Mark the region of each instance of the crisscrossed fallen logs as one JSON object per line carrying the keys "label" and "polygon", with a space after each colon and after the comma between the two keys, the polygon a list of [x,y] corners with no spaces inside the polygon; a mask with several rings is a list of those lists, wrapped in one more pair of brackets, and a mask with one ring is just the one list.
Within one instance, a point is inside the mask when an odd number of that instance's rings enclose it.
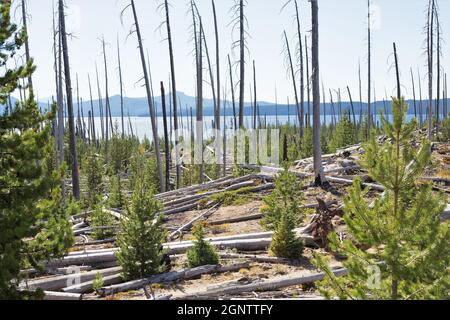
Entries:
{"label": "crisscrossed fallen logs", "polygon": [[206,219],[217,210],[221,203],[216,203],[214,206],[205,211],[176,230],[170,234],[168,238],[169,240],[173,240],[176,236],[182,234],[182,232],[191,228],[195,222],[196,222],[202,219]]}
{"label": "crisscrossed fallen logs", "polygon": [[[214,246],[220,249],[235,249],[243,251],[265,250],[269,247],[272,239],[273,232],[269,231],[270,232],[251,233],[225,237],[218,237],[205,239],[208,241]],[[94,265],[102,263],[116,261],[115,253],[119,248],[110,248],[112,249],[107,249],[73,252],[61,259],[55,260],[48,263],[48,266],[59,267],[74,265]],[[194,246],[195,241],[184,241],[180,242],[165,243],[163,248],[167,249],[170,255],[184,253]],[[309,246],[318,247],[311,235],[303,234],[304,227],[296,230],[297,234],[305,243],[305,245]]]}
{"label": "crisscrossed fallen logs", "polygon": [[[285,276],[265,280],[261,280],[254,283],[244,284],[240,284],[235,281],[222,283],[223,284],[214,285],[209,291],[208,289],[196,292],[191,292],[175,296],[173,296],[173,299],[180,300],[190,300],[206,298],[217,297],[224,295],[241,294],[239,293],[258,291],[269,291],[303,284],[307,283],[311,283],[322,280],[326,274],[323,273],[302,273],[298,274],[292,274]],[[334,276],[345,276],[349,272],[344,267],[339,269],[333,270]]]}
{"label": "crisscrossed fallen logs", "polygon": [[120,292],[139,289],[147,285],[155,283],[168,283],[183,280],[193,279],[205,274],[230,272],[237,271],[244,268],[249,268],[249,262],[223,266],[219,265],[208,265],[195,268],[186,269],[179,271],[174,271],[158,275],[143,279],[135,280],[105,287],[99,289],[98,293],[103,296],[111,295]]}

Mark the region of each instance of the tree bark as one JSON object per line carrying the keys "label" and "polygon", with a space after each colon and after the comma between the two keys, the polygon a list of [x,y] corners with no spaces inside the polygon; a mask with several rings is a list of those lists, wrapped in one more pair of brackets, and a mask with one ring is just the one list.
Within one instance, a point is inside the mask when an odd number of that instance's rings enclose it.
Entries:
{"label": "tree bark", "polygon": [[313,106],[314,109],[313,114],[313,138],[314,160],[314,164],[315,180],[316,184],[321,185],[325,182],[325,177],[323,173],[322,160],[320,133],[320,92],[319,69],[319,42],[318,7],[318,0],[311,0],[312,33],[312,72]]}
{"label": "tree bark", "polygon": [[72,177],[72,187],[73,195],[76,200],[80,200],[80,195],[79,172],[77,154],[76,146],[75,129],[73,109],[73,103],[71,82],[70,69],[70,64],[68,50],[67,37],[65,24],[65,20],[64,5],[63,0],[59,0],[59,15],[60,31],[62,43],[63,58],[64,62],[65,78],[66,87],[67,105],[69,128],[69,146],[71,159]]}
{"label": "tree bark", "polygon": [[167,120],[166,106],[166,102],[164,86],[163,82],[160,83],[161,89],[161,99],[162,103],[163,121],[164,131],[165,153],[165,159],[166,189],[170,191],[170,151],[169,142],[170,144],[169,138]]}

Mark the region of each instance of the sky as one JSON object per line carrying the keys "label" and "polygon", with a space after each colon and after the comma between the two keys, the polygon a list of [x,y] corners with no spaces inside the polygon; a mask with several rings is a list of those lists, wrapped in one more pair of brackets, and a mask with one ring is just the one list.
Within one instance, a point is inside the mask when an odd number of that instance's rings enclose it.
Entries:
{"label": "sky", "polygon": [[[73,36],[69,41],[70,64],[74,90],[76,87],[76,74],[78,74],[80,95],[85,99],[89,99],[88,72],[95,82],[95,64],[98,64],[101,85],[104,89],[104,70],[101,44],[100,40],[103,36],[106,41],[109,79],[109,91],[111,96],[119,93],[116,40],[119,39],[126,97],[142,97],[146,94],[141,80],[142,74],[136,35],[129,35],[133,22],[130,8],[124,11],[122,23],[120,17],[121,11],[129,4],[129,0],[66,0],[68,30]],[[393,69],[392,43],[396,42],[399,58],[403,95],[412,97],[410,70],[412,66],[417,86],[417,74],[420,69],[424,98],[426,85],[426,63],[423,28],[425,24],[427,0],[372,0],[373,13],[372,26],[372,64],[373,84],[377,99],[381,100],[386,95],[395,95],[395,73]],[[367,0],[319,0],[320,70],[321,79],[327,91],[341,89],[343,100],[347,99],[345,91],[348,85],[355,99],[358,100],[358,61],[361,66],[364,102],[367,94]],[[291,80],[288,75],[284,58],[282,33],[286,29],[292,51],[296,46],[296,40],[293,5],[289,5],[281,12],[281,8],[285,0],[249,0],[246,9],[249,31],[246,79],[246,101],[250,96],[249,85],[253,77],[251,68],[252,60],[256,62],[258,100],[275,102],[275,87],[279,103],[285,102],[288,96],[292,99],[294,94]],[[28,0],[30,49],[37,68],[33,81],[39,99],[45,99],[55,94],[55,77],[53,67],[52,0]],[[192,52],[194,45],[190,39],[191,17],[188,13],[188,0],[171,0],[170,14],[174,48],[177,90],[194,96],[195,88],[195,68]],[[168,46],[165,27],[158,28],[163,20],[163,14],[156,9],[161,0],[135,0],[145,45],[150,56],[154,88],[159,88],[159,82],[163,80],[168,87],[169,71]],[[232,61],[238,59],[238,52],[233,52],[231,43],[238,38],[238,33],[232,34],[232,7],[236,0],[216,0],[216,4],[220,42],[220,64],[222,84],[227,86],[227,97],[230,98],[227,61],[227,54],[231,55]],[[450,70],[450,63],[448,46],[450,42],[450,0],[438,0],[443,37],[443,50],[442,66],[444,70]],[[211,57],[215,62],[215,44],[211,0],[197,0],[203,22]],[[308,0],[299,0],[302,29],[310,45],[310,6]],[[211,98],[211,89],[205,85],[205,97]],[[17,10],[14,18],[21,19],[20,14]],[[238,80],[237,68],[233,77]]]}

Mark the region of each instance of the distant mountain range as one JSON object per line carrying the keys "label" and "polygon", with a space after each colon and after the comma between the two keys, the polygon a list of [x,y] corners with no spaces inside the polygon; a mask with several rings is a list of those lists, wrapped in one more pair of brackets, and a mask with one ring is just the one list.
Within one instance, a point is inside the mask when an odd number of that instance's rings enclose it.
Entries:
{"label": "distant mountain range", "polygon": [[[131,117],[145,117],[149,115],[147,98],[134,98],[124,97],[124,113],[126,117],[129,113]],[[278,106],[274,103],[262,101],[258,101],[259,114],[263,116],[275,115],[277,110],[278,115],[297,115],[295,105],[279,104]],[[190,113],[190,107],[195,117],[196,105],[196,98],[185,94],[182,92],[178,92],[177,97],[179,114],[185,116]],[[120,117],[121,113],[121,107],[120,96],[116,95],[110,98],[111,113],[113,117]],[[391,113],[391,101],[378,101],[371,104],[373,112],[386,109],[388,113]],[[344,101],[340,103],[334,103],[334,111],[337,115],[340,112],[351,112],[351,102]],[[204,99],[204,116],[213,116],[214,103],[212,99]],[[362,107],[363,114],[367,113],[368,103],[353,102],[355,113],[358,116]],[[331,103],[321,104],[321,114],[325,114],[329,115],[333,114],[333,106]],[[232,104],[229,100],[224,104],[222,100],[221,107],[223,112],[224,105],[226,105],[226,115],[233,115],[233,109]],[[162,101],[161,97],[155,97],[155,102],[158,116],[162,116]],[[416,100],[416,104],[417,112],[419,112],[420,104],[424,114],[426,111],[428,100],[420,101]],[[83,101],[82,108],[86,118],[91,107],[91,101]],[[246,116],[253,115],[253,109],[252,104],[247,102],[245,105],[244,112]],[[94,115],[99,117],[99,100],[92,101],[94,108]],[[406,100],[410,107],[408,113],[414,114],[414,100]],[[41,108],[46,109],[49,102],[40,100],[39,104]],[[78,108],[76,98],[74,101],[74,112],[77,116]],[[308,113],[308,103],[305,101],[305,113]],[[166,105],[169,106],[169,96],[166,94]],[[236,112],[238,112],[238,101],[236,101]],[[0,110],[3,114],[4,106],[0,106]],[[105,100],[101,100],[104,107],[105,105]],[[444,100],[441,100],[441,108],[442,108]],[[309,106],[312,110],[312,101]],[[14,104],[16,99],[12,99]],[[449,100],[447,98],[447,105]]]}

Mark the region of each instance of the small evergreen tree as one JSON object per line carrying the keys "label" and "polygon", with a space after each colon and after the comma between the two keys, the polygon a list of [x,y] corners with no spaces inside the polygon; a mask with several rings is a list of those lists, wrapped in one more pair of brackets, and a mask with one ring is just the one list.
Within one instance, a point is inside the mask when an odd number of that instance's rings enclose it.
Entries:
{"label": "small evergreen tree", "polygon": [[206,265],[214,265],[219,263],[219,258],[213,246],[209,242],[205,241],[204,236],[204,230],[202,224],[197,224],[193,229],[193,233],[196,239],[194,246],[187,252],[188,264],[190,268]]}
{"label": "small evergreen tree", "polygon": [[335,129],[332,135],[330,146],[332,152],[335,152],[337,149],[351,145],[356,143],[357,137],[356,129],[350,119],[350,113],[344,113],[340,120],[337,124]]}
{"label": "small evergreen tree", "polygon": [[95,207],[92,216],[90,225],[94,228],[93,233],[93,237],[98,240],[108,239],[114,236],[114,230],[111,228],[103,228],[106,227],[111,227],[115,225],[115,220],[113,216],[107,212],[105,212],[102,204],[98,203]]}
{"label": "small evergreen tree", "polygon": [[112,176],[110,179],[110,191],[109,195],[108,204],[111,208],[121,209],[123,208],[125,204],[125,200],[122,191],[122,187],[121,180],[119,176]]}
{"label": "small evergreen tree", "polygon": [[292,218],[294,223],[294,227],[298,226],[304,217],[304,213],[300,206],[303,198],[302,191],[302,185],[297,179],[296,175],[288,170],[288,165],[286,164],[283,172],[279,174],[275,181],[275,188],[271,194],[263,199],[265,205],[261,210],[264,214],[261,224],[268,230],[276,230],[279,222],[281,221],[284,213],[287,212]]}
{"label": "small evergreen tree", "polygon": [[117,239],[119,249],[117,256],[119,263],[122,267],[125,278],[132,279],[147,277],[153,274],[159,273],[165,270],[164,261],[164,252],[161,247],[166,239],[166,234],[162,228],[163,219],[162,215],[158,214],[162,207],[160,203],[156,201],[152,193],[145,190],[142,181],[138,181],[135,188],[132,198],[131,208],[129,208],[126,218],[122,219],[119,233]]}
{"label": "small evergreen tree", "polygon": [[295,217],[288,211],[286,210],[281,212],[280,220],[277,225],[273,235],[272,240],[270,247],[270,253],[275,256],[283,258],[293,259],[297,259],[301,257],[303,250],[304,246],[302,241],[297,236],[294,230],[296,223]]}
{"label": "small evergreen tree", "polygon": [[85,167],[85,172],[87,179],[87,187],[86,204],[88,208],[92,208],[102,200],[104,190],[103,179],[103,172],[104,174],[103,165],[103,161],[100,155],[92,152],[88,155]]}
{"label": "small evergreen tree", "polygon": [[92,288],[95,292],[104,286],[104,282],[102,274],[98,272],[95,277],[93,281]]}
{"label": "small evergreen tree", "polygon": [[[348,270],[348,277],[337,278],[332,274],[323,257],[316,255],[316,263],[327,275],[322,285],[321,292],[328,298],[338,297],[344,299],[415,299],[448,298],[448,290],[450,283],[448,268],[450,261],[450,235],[448,222],[442,224],[439,219],[447,201],[442,194],[433,194],[431,185],[419,182],[431,158],[430,141],[424,141],[419,149],[410,145],[416,125],[416,121],[406,124],[405,119],[408,107],[404,100],[393,99],[393,121],[391,125],[381,113],[383,131],[388,140],[380,147],[373,136],[365,147],[366,153],[363,165],[373,179],[385,187],[384,196],[376,199],[373,208],[364,199],[365,191],[361,190],[360,180],[355,182],[345,202],[345,221],[353,238],[341,242],[335,233],[330,234],[331,249],[347,257],[343,264]],[[374,270],[379,270],[380,274],[379,281],[374,281]]]}

